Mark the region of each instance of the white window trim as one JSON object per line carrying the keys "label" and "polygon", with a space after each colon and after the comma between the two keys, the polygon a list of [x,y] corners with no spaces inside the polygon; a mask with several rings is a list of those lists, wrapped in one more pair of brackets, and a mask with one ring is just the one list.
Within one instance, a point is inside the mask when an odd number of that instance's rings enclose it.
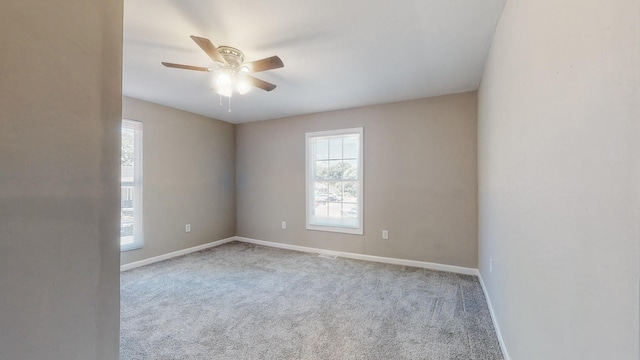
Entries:
{"label": "white window trim", "polygon": [[[364,195],[363,179],[364,175],[363,161],[364,155],[364,144],[363,127],[354,128],[324,131],[305,133],[305,155],[306,175],[305,179],[306,199],[306,229],[359,235],[363,235],[364,231],[363,221],[364,215],[363,199]],[[354,134],[359,135],[358,175],[357,183],[359,192],[357,201],[358,215],[358,227],[356,228],[337,226],[318,225],[310,224],[310,220],[312,215],[311,208],[315,204],[314,169],[314,165],[308,160],[312,150],[310,147],[310,138],[318,137],[336,136]]]}
{"label": "white window trim", "polygon": [[133,189],[134,193],[133,197],[135,202],[134,209],[135,209],[134,226],[134,242],[130,244],[120,245],[120,252],[138,249],[142,248],[144,243],[143,218],[143,125],[142,121],[123,119],[122,122],[122,127],[127,127],[134,130],[134,157],[141,160],[139,166],[134,166],[134,174]]}

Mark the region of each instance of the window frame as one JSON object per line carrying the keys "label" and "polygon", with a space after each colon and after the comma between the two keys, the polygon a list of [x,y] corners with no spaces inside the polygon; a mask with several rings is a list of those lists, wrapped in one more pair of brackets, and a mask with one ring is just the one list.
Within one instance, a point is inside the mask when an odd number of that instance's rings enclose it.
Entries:
{"label": "window frame", "polygon": [[[363,221],[364,215],[364,190],[363,186],[364,170],[364,131],[362,126],[357,128],[353,128],[330,130],[325,131],[309,132],[305,134],[305,184],[306,194],[305,198],[306,206],[306,230],[312,230],[323,231],[359,235],[364,235],[364,225]],[[325,225],[316,223],[312,223],[312,209],[315,205],[316,190],[315,171],[316,158],[311,159],[311,156],[315,154],[311,146],[312,140],[320,138],[343,137],[357,135],[359,140],[358,148],[357,171],[357,206],[358,212],[357,227],[352,227],[341,225]]]}
{"label": "window frame", "polygon": [[[121,173],[121,190],[123,186],[133,186],[133,206],[134,212],[133,229],[133,242],[129,244],[122,244],[122,236],[120,236],[120,250],[121,252],[139,249],[143,247],[144,242],[143,201],[143,124],[141,121],[126,119],[122,119],[121,129],[129,129],[134,131],[134,151],[133,182],[123,182]],[[122,213],[121,220],[122,222]]]}

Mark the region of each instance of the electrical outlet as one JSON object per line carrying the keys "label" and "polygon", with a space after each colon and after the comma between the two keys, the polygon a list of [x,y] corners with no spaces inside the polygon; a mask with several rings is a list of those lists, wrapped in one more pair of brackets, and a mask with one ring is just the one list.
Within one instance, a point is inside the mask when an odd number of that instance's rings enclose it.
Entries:
{"label": "electrical outlet", "polygon": [[191,224],[186,224],[185,227],[185,232],[191,232]]}
{"label": "electrical outlet", "polygon": [[281,226],[282,229],[286,229],[286,221],[282,221]]}
{"label": "electrical outlet", "polygon": [[493,259],[490,259],[489,264],[489,268],[490,274],[493,274]]}
{"label": "electrical outlet", "polygon": [[389,234],[388,230],[382,230],[382,239],[387,240],[389,239]]}

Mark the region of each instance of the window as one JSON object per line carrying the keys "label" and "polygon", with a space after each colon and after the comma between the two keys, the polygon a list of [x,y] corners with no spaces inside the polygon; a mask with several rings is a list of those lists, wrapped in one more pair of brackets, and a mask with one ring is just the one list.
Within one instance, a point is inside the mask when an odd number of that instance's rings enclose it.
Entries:
{"label": "window", "polygon": [[359,128],[309,133],[306,134],[306,153],[307,169],[306,182],[307,204],[307,229],[357,234],[363,235],[363,218],[362,214],[363,204],[362,190],[363,158],[363,129]]}
{"label": "window", "polygon": [[142,145],[143,131],[141,122],[128,120],[123,120],[122,125],[121,158],[121,224],[120,241],[121,251],[136,249],[141,248],[143,244],[142,198]]}

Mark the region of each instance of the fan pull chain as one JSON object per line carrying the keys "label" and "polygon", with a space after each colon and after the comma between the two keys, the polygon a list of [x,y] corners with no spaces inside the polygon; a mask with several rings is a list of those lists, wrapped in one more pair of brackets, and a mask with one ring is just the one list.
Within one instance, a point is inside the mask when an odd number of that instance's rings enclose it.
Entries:
{"label": "fan pull chain", "polygon": [[[228,97],[228,112],[231,113],[231,97]],[[219,94],[219,106],[221,107],[223,106],[222,101],[222,95]]]}

